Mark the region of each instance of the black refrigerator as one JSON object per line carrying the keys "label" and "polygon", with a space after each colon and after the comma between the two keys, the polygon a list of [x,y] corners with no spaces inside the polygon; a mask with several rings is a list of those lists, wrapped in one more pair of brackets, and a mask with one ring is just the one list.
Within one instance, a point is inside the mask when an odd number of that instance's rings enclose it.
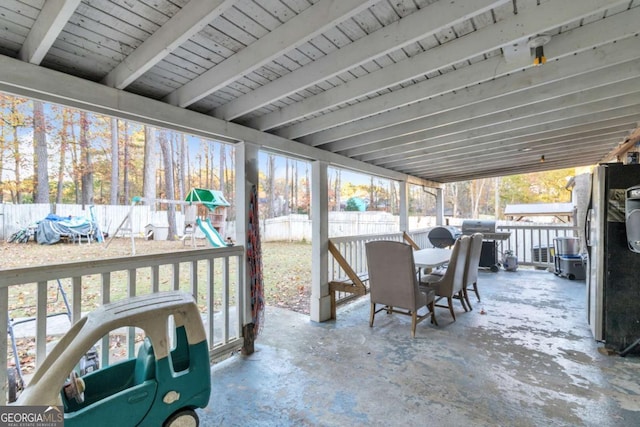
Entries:
{"label": "black refrigerator", "polygon": [[587,270],[586,274],[589,324],[596,340],[604,342],[605,347],[617,351],[628,350],[633,353],[640,353],[640,348],[629,349],[630,346],[640,338],[640,254],[630,250],[627,242],[625,208],[626,189],[640,184],[640,165],[625,165],[616,163],[597,165],[592,177],[591,198],[586,220]]}

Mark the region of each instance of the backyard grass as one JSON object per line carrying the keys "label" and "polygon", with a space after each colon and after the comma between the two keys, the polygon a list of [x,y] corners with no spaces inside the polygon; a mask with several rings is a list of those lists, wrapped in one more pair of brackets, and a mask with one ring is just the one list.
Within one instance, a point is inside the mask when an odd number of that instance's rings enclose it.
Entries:
{"label": "backyard grass", "polygon": [[[266,304],[289,309],[305,314],[309,314],[309,300],[311,281],[311,245],[307,243],[265,242],[262,245],[263,255],[263,273]],[[25,244],[0,242],[0,269],[6,269],[69,262],[84,261],[115,257],[131,256],[131,244],[129,239],[114,239],[106,249],[104,244],[79,244],[60,243],[53,245],[39,245],[32,241]],[[136,239],[136,255],[172,252],[190,250],[190,246],[185,246],[179,241],[172,242]],[[89,289],[83,289],[83,307],[90,307],[99,301],[100,283],[98,277],[88,283]],[[20,309],[21,302],[26,298],[16,293],[9,298],[13,309]],[[32,314],[26,311],[27,315]]]}

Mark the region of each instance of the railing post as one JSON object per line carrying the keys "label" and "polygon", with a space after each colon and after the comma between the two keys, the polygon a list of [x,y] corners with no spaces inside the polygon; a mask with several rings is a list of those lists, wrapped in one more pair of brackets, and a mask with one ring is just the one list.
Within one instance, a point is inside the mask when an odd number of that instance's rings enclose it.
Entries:
{"label": "railing post", "polygon": [[312,215],[312,260],[312,283],[310,307],[311,321],[320,322],[331,319],[331,302],[329,294],[328,273],[328,196],[327,173],[327,163],[315,161],[312,164],[312,201],[311,205]]}
{"label": "railing post", "polygon": [[[0,370],[0,405],[6,405],[6,401],[8,388],[7,373],[7,369],[3,368],[7,366],[7,355],[8,339],[7,337],[8,333],[0,333],[0,367],[3,367]],[[0,331],[7,331],[9,318],[8,315],[8,287],[0,287]]]}
{"label": "railing post", "polygon": [[[104,273],[101,275],[102,287],[101,304],[103,305],[108,303],[111,301],[110,294],[110,290],[111,280],[110,273]],[[101,339],[101,366],[105,367],[109,365],[110,343],[110,339],[109,334]],[[128,356],[131,356],[134,352],[133,348],[131,344],[133,340],[129,339],[129,349]]]}
{"label": "railing post", "polygon": [[82,307],[81,303],[82,293],[82,276],[74,276],[72,279],[72,318],[71,316],[72,323],[76,323],[80,319],[82,315]]}
{"label": "railing post", "polygon": [[215,299],[214,279],[215,267],[215,260],[212,258],[207,260],[207,305],[206,303],[208,313],[207,318],[207,327],[205,328],[208,334],[209,343],[210,347],[213,347],[215,343],[214,329]]}
{"label": "railing post", "polygon": [[46,341],[47,319],[47,281],[41,281],[37,283],[36,321],[36,364],[39,365],[44,359],[46,355]]}

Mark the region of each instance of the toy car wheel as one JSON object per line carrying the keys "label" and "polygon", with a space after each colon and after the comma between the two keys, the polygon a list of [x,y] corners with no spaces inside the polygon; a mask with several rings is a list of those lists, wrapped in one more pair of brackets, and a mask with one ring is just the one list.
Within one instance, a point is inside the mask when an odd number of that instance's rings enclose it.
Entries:
{"label": "toy car wheel", "polygon": [[190,409],[183,409],[173,414],[167,419],[163,425],[163,427],[199,427],[199,419],[197,415],[194,410]]}
{"label": "toy car wheel", "polygon": [[79,377],[75,371],[71,371],[69,379],[69,382],[64,385],[63,389],[66,396],[68,400],[74,399],[76,403],[80,404],[84,403],[84,398],[85,384],[83,379]]}
{"label": "toy car wheel", "polygon": [[19,385],[18,374],[17,369],[12,367],[7,369],[8,389],[8,393],[7,400],[9,404],[17,400],[17,396]]}

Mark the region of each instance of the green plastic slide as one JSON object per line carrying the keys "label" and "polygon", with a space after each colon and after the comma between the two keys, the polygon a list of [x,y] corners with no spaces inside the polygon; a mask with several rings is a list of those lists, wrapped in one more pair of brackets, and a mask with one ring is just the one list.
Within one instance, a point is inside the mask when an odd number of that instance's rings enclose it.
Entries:
{"label": "green plastic slide", "polygon": [[204,234],[210,244],[214,247],[226,247],[227,245],[224,240],[213,226],[208,218],[204,221],[197,217],[196,222],[198,226]]}

